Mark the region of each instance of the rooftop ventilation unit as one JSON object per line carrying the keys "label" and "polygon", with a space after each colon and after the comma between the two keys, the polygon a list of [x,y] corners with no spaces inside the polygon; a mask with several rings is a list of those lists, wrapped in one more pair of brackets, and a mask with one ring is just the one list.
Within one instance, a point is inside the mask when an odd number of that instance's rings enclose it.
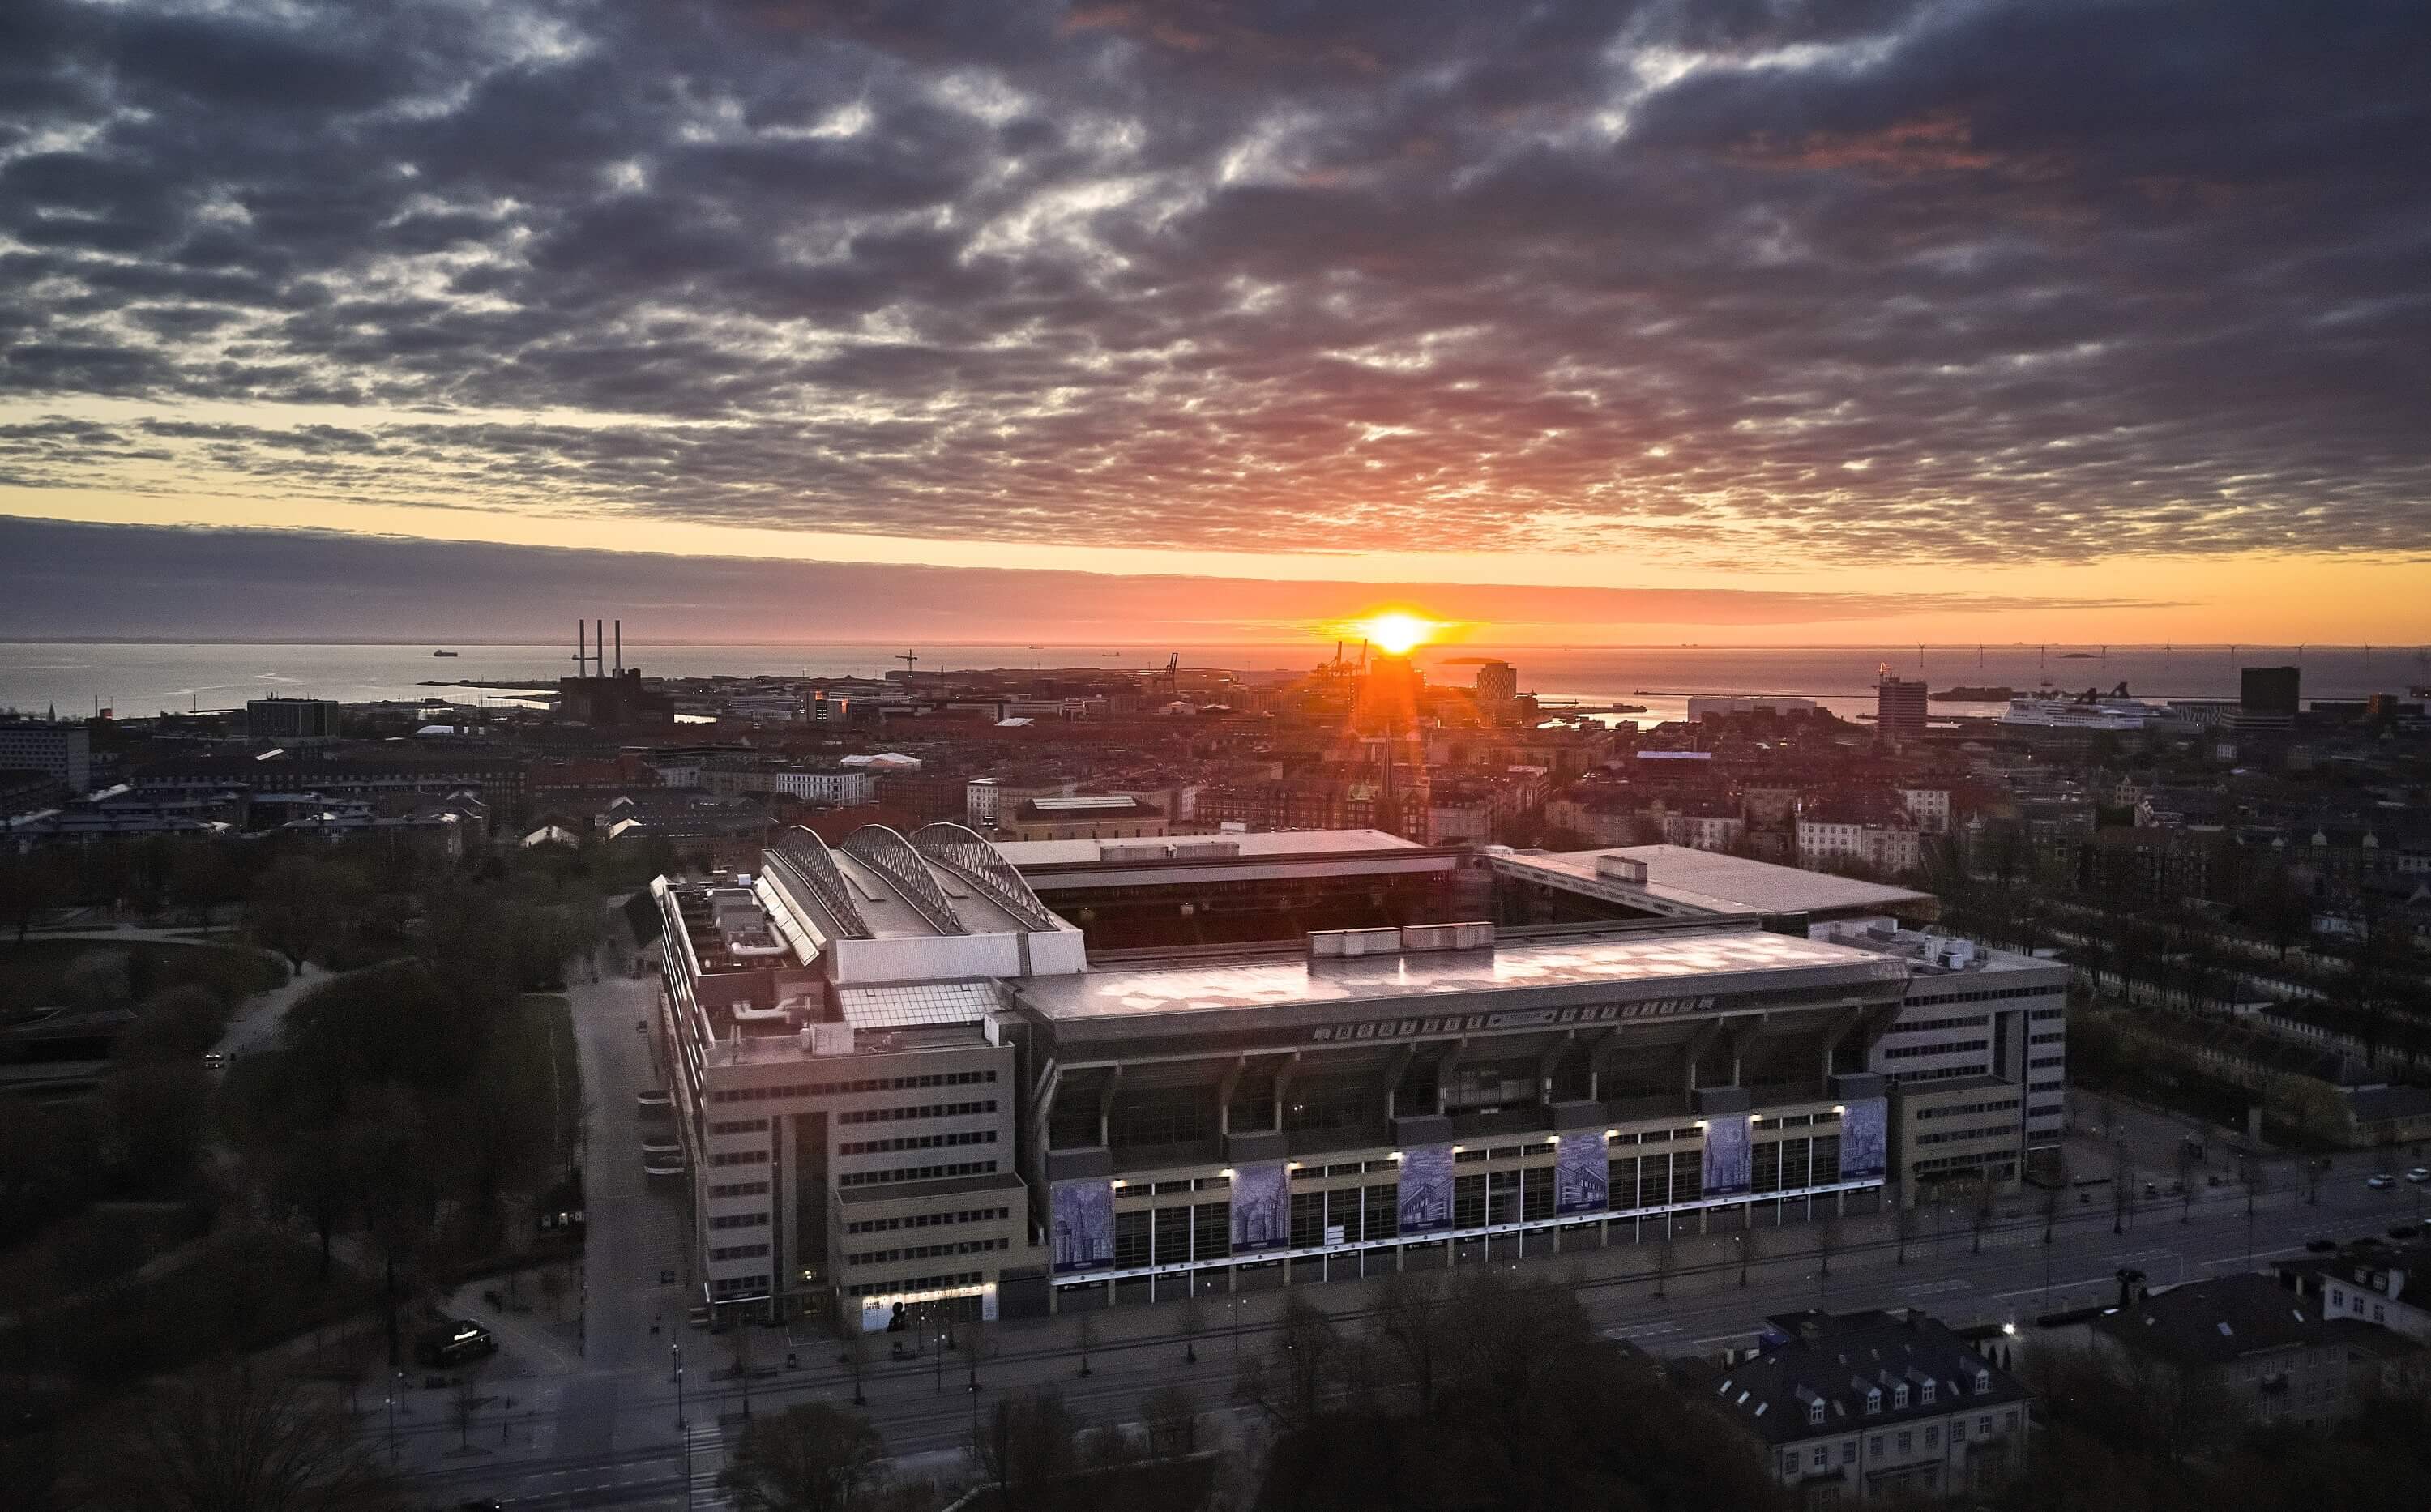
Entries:
{"label": "rooftop ventilation unit", "polygon": [[1640,886],[1647,885],[1649,879],[1648,863],[1642,858],[1605,854],[1597,858],[1597,874],[1601,878]]}
{"label": "rooftop ventilation unit", "polygon": [[1240,842],[1232,840],[1202,840],[1174,843],[1169,848],[1174,859],[1202,859],[1237,857],[1240,853]]}
{"label": "rooftop ventilation unit", "polygon": [[1343,958],[1399,953],[1402,948],[1402,932],[1399,928],[1383,927],[1353,930],[1312,932],[1308,936],[1310,956],[1316,958]]}
{"label": "rooftop ventilation unit", "polygon": [[1486,921],[1459,922],[1401,927],[1400,932],[1401,949],[1408,951],[1453,951],[1493,948],[1496,942],[1496,925]]}
{"label": "rooftop ventilation unit", "polygon": [[1103,862],[1115,862],[1122,863],[1166,860],[1172,855],[1172,848],[1163,843],[1142,844],[1111,844],[1101,843],[1099,847],[1099,859]]}

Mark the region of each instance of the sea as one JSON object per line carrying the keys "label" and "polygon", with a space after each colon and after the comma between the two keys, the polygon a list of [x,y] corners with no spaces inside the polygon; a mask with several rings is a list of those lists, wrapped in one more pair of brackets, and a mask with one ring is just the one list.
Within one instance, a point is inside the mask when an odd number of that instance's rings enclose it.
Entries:
{"label": "sea", "polygon": [[[1642,704],[1645,712],[1616,716],[1645,724],[1685,717],[1688,697],[1713,693],[1805,696],[1848,717],[1873,712],[1873,685],[1884,671],[1926,680],[1935,693],[1960,686],[2108,692],[2124,682],[2134,697],[2154,699],[2235,697],[2242,665],[2299,665],[2306,698],[2355,698],[2431,684],[2431,651],[2422,647],[2192,647],[1599,646],[1500,647],[1477,641],[1420,648],[1416,657],[1431,683],[1468,683],[1485,657],[1512,662],[1522,689],[1586,711]],[[0,642],[0,709],[79,718],[108,709],[120,717],[240,707],[250,698],[277,696],[472,705],[514,701],[511,691],[477,685],[523,681],[543,688],[574,669],[567,646],[465,644],[438,658],[433,645]],[[625,663],[654,676],[878,676],[903,667],[902,647],[874,645],[629,645]],[[918,669],[1062,667],[1163,668],[1166,647],[1105,646],[915,646]],[[1193,647],[1181,651],[1183,665],[1262,673],[1304,671],[1334,654],[1332,642]],[[2002,700],[1935,700],[1936,714],[1999,714]]]}

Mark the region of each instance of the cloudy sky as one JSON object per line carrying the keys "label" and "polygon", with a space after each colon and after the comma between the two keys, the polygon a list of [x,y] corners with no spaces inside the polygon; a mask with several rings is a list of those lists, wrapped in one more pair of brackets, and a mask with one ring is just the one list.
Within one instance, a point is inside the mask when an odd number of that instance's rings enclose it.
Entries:
{"label": "cloudy sky", "polygon": [[[42,581],[78,633],[175,616],[153,575],[232,588],[293,550],[365,584],[524,580],[807,583],[771,562],[876,563],[854,622],[883,638],[969,608],[1061,624],[1084,590],[1220,640],[1388,597],[1541,639],[1668,638],[2431,639],[2431,7],[2389,4],[1607,0],[1197,0],[1101,4],[989,0],[7,0],[0,4],[0,513],[143,531],[16,528],[0,571],[13,626]],[[832,638],[766,592],[753,631]],[[538,590],[502,607],[553,631],[563,606]],[[113,582],[102,540],[146,566]]]}

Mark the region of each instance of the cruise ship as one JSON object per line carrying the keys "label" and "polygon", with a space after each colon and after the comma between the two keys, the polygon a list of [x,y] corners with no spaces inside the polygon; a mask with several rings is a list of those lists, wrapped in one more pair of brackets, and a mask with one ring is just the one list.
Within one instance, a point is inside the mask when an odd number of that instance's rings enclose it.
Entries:
{"label": "cruise ship", "polygon": [[2143,731],[2164,717],[2163,710],[2127,696],[2123,682],[2105,697],[2089,689],[2083,695],[2065,695],[2047,687],[2035,695],[2013,697],[1999,723],[2024,732],[2135,732]]}

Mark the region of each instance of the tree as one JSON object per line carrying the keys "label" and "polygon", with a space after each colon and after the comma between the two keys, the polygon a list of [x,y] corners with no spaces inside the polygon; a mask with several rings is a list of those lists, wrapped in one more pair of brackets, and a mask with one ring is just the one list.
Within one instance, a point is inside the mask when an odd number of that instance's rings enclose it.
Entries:
{"label": "tree", "polygon": [[1972,1240],[1970,1252],[1980,1254],[1985,1235],[1992,1226],[1996,1218],[1996,1183],[1988,1171],[1977,1178],[1970,1192],[1970,1219]]}
{"label": "tree", "polygon": [[884,1486],[885,1447],[881,1436],[863,1414],[813,1400],[754,1418],[744,1427],[721,1481],[726,1490],[745,1512],[847,1512],[868,1504]]}
{"label": "tree", "polygon": [[1196,1340],[1204,1330],[1205,1307],[1194,1277],[1184,1277],[1189,1288],[1178,1310],[1177,1321],[1178,1329],[1185,1343],[1185,1363],[1197,1364]]}
{"label": "tree", "polygon": [[449,1399],[449,1416],[460,1431],[460,1448],[469,1449],[470,1429],[478,1418],[479,1410],[490,1400],[482,1391],[478,1375],[474,1369],[468,1368],[454,1381]]}
{"label": "tree", "polygon": [[230,1371],[215,1371],[151,1392],[104,1426],[92,1445],[71,1456],[69,1504],[100,1512],[393,1512],[410,1502],[356,1442],[345,1416],[308,1396],[291,1381],[264,1373],[248,1378]]}
{"label": "tree", "polygon": [[1077,1324],[1075,1337],[1079,1354],[1078,1374],[1085,1378],[1093,1373],[1089,1355],[1097,1341],[1098,1332],[1094,1308],[1081,1311]]}
{"label": "tree", "polygon": [[1440,1273],[1389,1272],[1378,1286],[1370,1331],[1409,1379],[1420,1412],[1431,1410],[1435,1403],[1442,1355],[1447,1343],[1438,1319],[1445,1301]]}
{"label": "tree", "polygon": [[1269,1352],[1249,1357],[1235,1385],[1234,1401],[1255,1409],[1284,1432],[1306,1427],[1323,1408],[1342,1343],[1332,1318],[1296,1294],[1286,1296]]}
{"label": "tree", "polygon": [[254,939],[286,958],[292,967],[299,970],[311,951],[333,937],[369,890],[363,879],[354,868],[313,857],[289,856],[276,863],[257,878],[246,900],[245,925]]}
{"label": "tree", "polygon": [[1148,1453],[1153,1457],[1167,1459],[1184,1457],[1198,1451],[1200,1418],[1196,1399],[1187,1388],[1174,1384],[1151,1389],[1143,1400],[1141,1409]]}
{"label": "tree", "polygon": [[1004,1512],[1043,1512],[1060,1504],[1060,1487],[1077,1466],[1080,1425],[1056,1390],[1045,1389],[1000,1398],[983,1418],[974,1453],[983,1477],[996,1488]]}

